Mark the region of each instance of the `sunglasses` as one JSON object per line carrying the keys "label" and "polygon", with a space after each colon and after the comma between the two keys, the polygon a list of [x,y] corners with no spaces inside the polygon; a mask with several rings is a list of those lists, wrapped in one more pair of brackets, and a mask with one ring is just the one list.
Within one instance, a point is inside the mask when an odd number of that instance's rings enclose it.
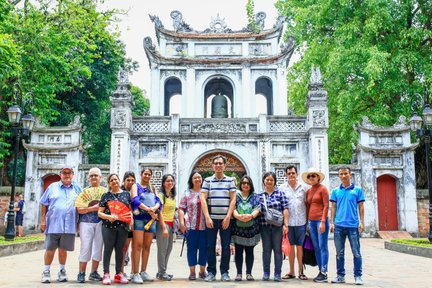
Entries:
{"label": "sunglasses", "polygon": [[318,175],[314,174],[309,174],[308,176],[307,174],[307,179],[314,178],[318,177]]}
{"label": "sunglasses", "polygon": [[250,182],[241,182],[242,185],[250,185]]}

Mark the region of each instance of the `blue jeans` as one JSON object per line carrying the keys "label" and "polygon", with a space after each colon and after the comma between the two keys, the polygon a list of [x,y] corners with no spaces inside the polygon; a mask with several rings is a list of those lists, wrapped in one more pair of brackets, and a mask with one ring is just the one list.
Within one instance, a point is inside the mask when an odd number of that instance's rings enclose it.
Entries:
{"label": "blue jeans", "polygon": [[[188,230],[186,235],[187,251],[187,255],[188,263],[189,267],[194,267],[198,264],[201,266],[206,266],[207,258],[207,239],[205,230]],[[198,257],[198,262],[197,260]]]}
{"label": "blue jeans", "polygon": [[341,276],[345,276],[345,260],[344,256],[345,248],[345,241],[347,237],[349,241],[353,255],[354,269],[354,277],[362,276],[362,257],[360,253],[360,235],[357,227],[355,228],[350,228],[338,226],[335,225],[334,236],[334,241],[336,249],[336,254],[337,274]]}
{"label": "blue jeans", "polygon": [[207,271],[212,274],[216,276],[216,241],[218,232],[219,232],[221,241],[221,257],[220,270],[221,274],[228,273],[229,269],[230,255],[231,229],[231,222],[229,226],[226,230],[222,230],[222,219],[212,219],[213,223],[213,228],[206,228],[207,240]]}
{"label": "blue jeans", "polygon": [[282,261],[283,260],[282,255],[282,227],[270,226],[261,226],[260,229],[263,250],[262,254],[263,268],[263,272],[270,274],[271,253],[273,249],[275,268],[274,275],[281,275]]}
{"label": "blue jeans", "polygon": [[324,233],[319,233],[319,227],[322,221],[318,220],[308,220],[309,226],[310,236],[312,240],[314,246],[314,250],[317,263],[319,267],[319,271],[323,273],[327,273],[328,269],[328,264],[329,254],[328,245],[329,223],[327,218],[325,224],[325,229]]}

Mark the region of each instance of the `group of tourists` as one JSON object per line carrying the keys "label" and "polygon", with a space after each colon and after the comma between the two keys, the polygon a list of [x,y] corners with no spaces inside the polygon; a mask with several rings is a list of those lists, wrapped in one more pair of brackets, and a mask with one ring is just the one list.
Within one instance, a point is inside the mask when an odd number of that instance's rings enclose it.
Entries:
{"label": "group of tourists", "polygon": [[[336,251],[337,275],[332,283],[345,283],[344,252],[347,237],[354,257],[354,272],[355,284],[362,285],[362,258],[360,252],[360,235],[363,230],[364,211],[363,207],[364,197],[362,190],[351,183],[351,172],[349,167],[341,167],[338,171],[341,184],[329,195],[329,191],[322,183],[326,175],[313,167],[300,175],[309,188],[299,182],[297,168],[293,165],[288,166],[285,171],[287,182],[278,187],[275,172],[265,172],[262,178],[263,190],[258,194],[251,178],[247,174],[241,178],[237,188],[235,178],[224,174],[228,160],[220,154],[212,159],[213,175],[204,179],[199,171],[193,171],[189,176],[187,189],[181,197],[177,208],[175,179],[172,174],[163,175],[160,187],[156,188],[150,183],[154,172],[148,168],[142,169],[139,182],[132,171],[126,172],[122,180],[117,174],[110,174],[107,179],[108,189],[100,186],[102,174],[99,168],[90,169],[88,175],[90,186],[82,191],[72,180],[74,173],[72,167],[64,167],[60,172],[61,180],[50,185],[41,198],[41,230],[46,233],[44,263],[41,283],[51,283],[50,267],[57,249],[60,267],[57,281],[68,282],[65,268],[67,252],[74,250],[77,221],[81,243],[77,281],[83,284],[86,280],[86,264],[91,260],[89,279],[111,285],[110,266],[111,254],[115,252],[115,274],[112,282],[123,284],[131,282],[138,284],[155,280],[147,271],[152,242],[156,237],[157,253],[157,279],[170,282],[174,276],[168,273],[169,258],[173,247],[176,213],[178,209],[178,230],[186,237],[189,280],[202,279],[207,282],[216,281],[216,244],[219,236],[221,249],[220,266],[221,281],[230,281],[229,270],[231,251],[233,245],[236,270],[235,281],[253,281],[254,248],[261,240],[262,246],[262,280],[269,281],[271,273],[271,256],[274,256],[273,280],[278,282],[284,279],[298,278],[302,280],[308,279],[303,270],[303,245],[308,234],[313,244],[319,271],[313,282],[327,282],[329,252],[328,247],[328,232],[333,231]],[[75,208],[75,201],[79,193],[102,194],[100,199],[87,207]],[[288,273],[282,277],[282,241],[287,237],[290,245]],[[131,272],[129,276],[124,272],[125,260],[131,243]],[[114,204],[127,207],[125,215],[118,215]],[[103,261],[103,276],[98,273],[99,261]],[[329,202],[332,202],[331,216],[328,220]],[[296,258],[298,266],[297,277],[295,271]]]}

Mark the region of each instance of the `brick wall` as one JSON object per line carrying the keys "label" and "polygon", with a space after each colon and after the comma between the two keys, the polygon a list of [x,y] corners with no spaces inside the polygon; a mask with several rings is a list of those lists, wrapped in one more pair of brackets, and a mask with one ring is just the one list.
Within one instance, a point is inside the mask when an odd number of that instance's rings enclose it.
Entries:
{"label": "brick wall", "polygon": [[429,232],[429,199],[428,190],[417,190],[417,207],[419,231],[419,236],[422,237],[427,237]]}

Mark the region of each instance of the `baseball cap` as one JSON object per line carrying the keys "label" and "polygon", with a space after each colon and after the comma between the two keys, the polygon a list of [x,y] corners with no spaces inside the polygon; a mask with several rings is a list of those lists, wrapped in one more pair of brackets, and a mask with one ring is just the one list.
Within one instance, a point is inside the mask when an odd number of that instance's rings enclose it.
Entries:
{"label": "baseball cap", "polygon": [[61,173],[66,170],[70,170],[73,174],[74,172],[74,171],[72,167],[73,166],[69,166],[67,165],[61,169],[60,172]]}

